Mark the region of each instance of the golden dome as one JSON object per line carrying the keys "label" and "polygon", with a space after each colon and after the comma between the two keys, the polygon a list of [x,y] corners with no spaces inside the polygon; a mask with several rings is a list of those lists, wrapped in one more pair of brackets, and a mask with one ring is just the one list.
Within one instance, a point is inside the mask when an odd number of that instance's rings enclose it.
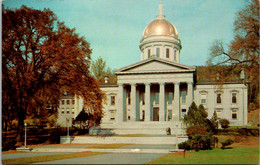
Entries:
{"label": "golden dome", "polygon": [[143,34],[143,38],[150,36],[157,35],[161,35],[174,37],[178,38],[178,34],[176,28],[168,21],[162,18],[158,18],[160,19],[157,19],[151,22],[145,29]]}

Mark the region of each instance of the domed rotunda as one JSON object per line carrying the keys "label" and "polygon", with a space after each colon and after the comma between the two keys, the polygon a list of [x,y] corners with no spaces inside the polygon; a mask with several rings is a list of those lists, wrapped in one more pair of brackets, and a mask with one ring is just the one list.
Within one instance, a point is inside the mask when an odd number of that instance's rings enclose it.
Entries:
{"label": "domed rotunda", "polygon": [[156,56],[170,61],[177,62],[179,63],[179,55],[181,48],[181,42],[179,38],[178,33],[175,27],[168,21],[163,17],[165,17],[162,12],[162,4],[160,4],[159,7],[159,14],[157,17],[157,19],[148,24],[143,33],[143,37],[140,42],[141,57],[141,61],[147,59],[152,56]]}

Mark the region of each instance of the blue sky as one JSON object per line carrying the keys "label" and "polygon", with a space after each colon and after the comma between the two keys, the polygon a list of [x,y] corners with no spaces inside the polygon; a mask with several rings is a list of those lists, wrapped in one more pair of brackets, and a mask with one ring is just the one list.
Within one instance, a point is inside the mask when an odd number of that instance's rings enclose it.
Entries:
{"label": "blue sky", "polygon": [[180,63],[188,65],[204,65],[209,55],[209,48],[216,39],[229,43],[232,39],[234,35],[233,30],[234,30],[233,23],[235,18],[235,14],[240,10],[246,6],[246,0],[5,0],[3,3],[5,7],[10,9],[19,8],[23,5],[36,9],[41,9],[48,8],[54,12],[57,16],[59,21],[63,21],[69,28],[75,28],[77,33],[85,38],[90,44],[92,51],[92,59],[94,60],[101,56],[107,63],[107,65],[113,69],[118,69],[141,60],[139,46],[143,31],[148,24],[155,19],[158,14],[158,6],[160,2],[163,4],[163,12],[167,20],[171,22],[177,29],[182,45],[180,57]]}

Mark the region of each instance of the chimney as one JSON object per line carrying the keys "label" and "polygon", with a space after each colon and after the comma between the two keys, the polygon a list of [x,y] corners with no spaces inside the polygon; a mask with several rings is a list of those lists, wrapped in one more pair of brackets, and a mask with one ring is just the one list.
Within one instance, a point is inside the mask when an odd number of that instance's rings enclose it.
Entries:
{"label": "chimney", "polygon": [[108,83],[108,76],[105,76],[105,83]]}

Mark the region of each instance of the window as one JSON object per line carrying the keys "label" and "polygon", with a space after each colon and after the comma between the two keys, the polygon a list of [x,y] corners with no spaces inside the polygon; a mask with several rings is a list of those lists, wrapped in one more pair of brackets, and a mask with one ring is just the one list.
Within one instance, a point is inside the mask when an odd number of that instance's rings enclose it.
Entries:
{"label": "window", "polygon": [[115,110],[109,110],[110,114],[110,120],[115,120]]}
{"label": "window", "polygon": [[168,110],[168,120],[169,122],[172,118],[172,110]]}
{"label": "window", "polygon": [[70,103],[70,100],[67,100],[67,105],[71,104]]}
{"label": "window", "polygon": [[201,104],[206,104],[206,94],[201,94]]}
{"label": "window", "polygon": [[141,96],[142,105],[145,105],[145,93],[142,93]]}
{"label": "window", "polygon": [[145,110],[142,110],[142,117],[141,121],[144,121],[145,119]]}
{"label": "window", "polygon": [[217,94],[217,103],[221,103],[221,94]]}
{"label": "window", "polygon": [[73,98],[72,102],[72,105],[75,105],[75,100]]}
{"label": "window", "polygon": [[233,104],[237,103],[237,94],[236,93],[232,93],[232,103],[235,103]]}
{"label": "window", "polygon": [[159,57],[160,57],[160,48],[156,48],[156,56]]}
{"label": "window", "polygon": [[132,117],[128,116],[128,120],[132,119],[130,118]]}
{"label": "window", "polygon": [[159,92],[156,92],[155,95],[155,104],[159,104]]}
{"label": "window", "polygon": [[182,103],[183,104],[187,103],[186,102],[186,99],[187,91],[181,91]]}
{"label": "window", "polygon": [[220,119],[221,117],[221,115],[222,109],[216,109],[217,118]]}
{"label": "window", "polygon": [[111,96],[111,105],[115,105],[115,96]]}
{"label": "window", "polygon": [[65,100],[62,100],[62,105],[66,104],[65,103]]}
{"label": "window", "polygon": [[177,61],[177,50],[174,50],[174,61]]}
{"label": "window", "polygon": [[151,55],[151,51],[152,50],[148,49],[147,53],[148,55],[148,59]]}
{"label": "window", "polygon": [[132,104],[131,103],[131,99],[130,92],[128,92],[128,105]]}
{"label": "window", "polygon": [[166,58],[169,58],[169,48],[166,48]]}
{"label": "window", "polygon": [[182,109],[181,111],[181,115],[183,119],[186,114],[186,109]]}
{"label": "window", "polygon": [[69,108],[67,108],[67,114],[71,113],[70,112]]}
{"label": "window", "polygon": [[64,114],[64,108],[62,108],[61,111],[62,114]]}
{"label": "window", "polygon": [[172,104],[173,96],[173,92],[169,92],[168,97],[168,104]]}
{"label": "window", "polygon": [[74,122],[74,118],[72,118],[72,124]]}
{"label": "window", "polygon": [[70,113],[74,114],[75,113],[75,109],[73,108],[72,107],[72,112]]}
{"label": "window", "polygon": [[232,119],[237,119],[237,109],[232,109]]}

